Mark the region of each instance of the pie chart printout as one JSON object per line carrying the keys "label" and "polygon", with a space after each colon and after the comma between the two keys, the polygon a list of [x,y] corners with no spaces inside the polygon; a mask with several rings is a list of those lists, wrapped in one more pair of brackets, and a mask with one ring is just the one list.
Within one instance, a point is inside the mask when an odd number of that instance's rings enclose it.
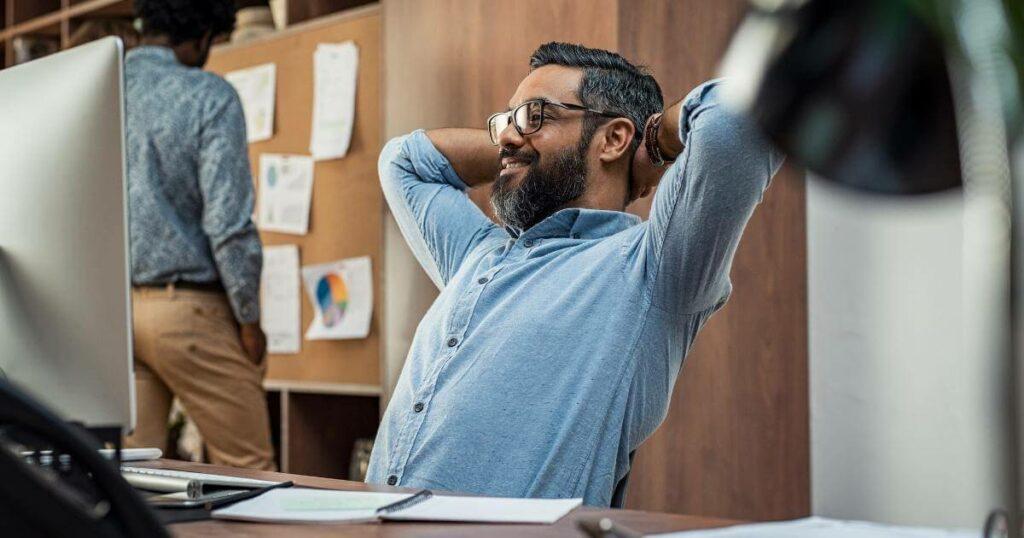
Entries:
{"label": "pie chart printout", "polygon": [[348,293],[343,277],[337,273],[330,273],[321,277],[317,285],[316,293],[319,306],[323,316],[323,322],[326,327],[334,327],[343,319],[348,303]]}

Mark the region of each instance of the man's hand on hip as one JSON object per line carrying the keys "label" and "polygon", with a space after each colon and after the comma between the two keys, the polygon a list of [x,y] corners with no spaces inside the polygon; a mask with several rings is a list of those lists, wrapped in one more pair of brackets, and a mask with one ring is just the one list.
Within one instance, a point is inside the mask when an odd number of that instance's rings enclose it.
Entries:
{"label": "man's hand on hip", "polygon": [[256,323],[244,324],[240,325],[240,338],[243,349],[252,362],[258,366],[262,364],[265,358],[266,352],[266,337],[258,322]]}

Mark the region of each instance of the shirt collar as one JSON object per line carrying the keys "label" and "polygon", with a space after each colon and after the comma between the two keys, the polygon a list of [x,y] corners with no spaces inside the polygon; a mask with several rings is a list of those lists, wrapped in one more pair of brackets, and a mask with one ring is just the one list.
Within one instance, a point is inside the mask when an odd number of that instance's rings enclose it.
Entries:
{"label": "shirt collar", "polygon": [[139,58],[146,59],[162,63],[178,63],[177,57],[173,50],[167,47],[152,45],[146,45],[134,48],[127,53],[126,58]]}
{"label": "shirt collar", "polygon": [[626,212],[580,208],[566,208],[551,215],[526,231],[522,231],[510,226],[505,226],[508,233],[515,238],[533,238],[568,237],[584,239],[599,239],[613,235],[641,223],[640,217]]}

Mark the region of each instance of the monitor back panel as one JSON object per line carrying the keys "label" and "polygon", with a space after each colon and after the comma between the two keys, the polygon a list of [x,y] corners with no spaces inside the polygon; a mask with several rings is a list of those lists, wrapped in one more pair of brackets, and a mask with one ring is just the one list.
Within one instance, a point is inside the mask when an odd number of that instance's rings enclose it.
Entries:
{"label": "monitor back panel", "polygon": [[123,136],[122,51],[120,40],[108,38],[0,72],[0,368],[13,380],[67,419],[93,426],[134,426],[133,385],[131,369],[131,326]]}

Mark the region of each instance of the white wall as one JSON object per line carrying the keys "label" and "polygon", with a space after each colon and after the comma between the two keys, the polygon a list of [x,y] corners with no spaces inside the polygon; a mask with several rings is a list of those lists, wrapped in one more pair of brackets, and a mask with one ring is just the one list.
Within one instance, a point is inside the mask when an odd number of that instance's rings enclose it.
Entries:
{"label": "white wall", "polygon": [[1006,487],[1001,466],[1006,449],[999,406],[1000,380],[1005,378],[1000,362],[992,360],[993,350],[977,350],[989,340],[993,310],[978,305],[976,299],[985,289],[986,281],[965,279],[979,270],[971,257],[965,260],[964,204],[959,193],[918,198],[912,202],[854,193],[813,179],[808,183],[808,260],[812,462],[812,511],[817,515],[908,524],[978,527]]}

